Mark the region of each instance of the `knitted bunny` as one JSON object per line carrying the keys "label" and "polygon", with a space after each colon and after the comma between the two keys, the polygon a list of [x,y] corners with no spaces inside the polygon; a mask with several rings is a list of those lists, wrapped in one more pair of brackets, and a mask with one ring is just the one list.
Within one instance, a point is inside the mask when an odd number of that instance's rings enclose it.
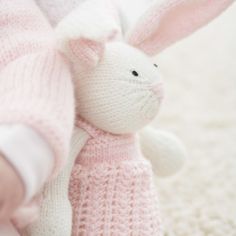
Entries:
{"label": "knitted bunny", "polygon": [[[185,157],[184,148],[176,138],[166,133],[156,131],[150,128],[142,130],[139,138],[137,132],[148,124],[157,114],[163,95],[162,83],[158,70],[149,57],[155,55],[173,43],[188,35],[218,15],[229,3],[225,1],[196,1],[172,0],[168,1],[161,6],[154,4],[142,17],[124,38],[120,37],[120,28],[117,18],[112,18],[113,14],[112,5],[108,7],[106,2],[101,0],[98,5],[92,0],[86,2],[64,19],[57,28],[60,49],[72,63],[77,106],[77,116],[71,150],[70,161],[60,176],[46,188],[44,193],[46,200],[42,207],[40,222],[26,229],[25,234],[35,235],[71,235],[70,228],[71,213],[66,189],[69,183],[69,196],[72,206],[73,216],[72,235],[136,235],[145,236],[153,235],[157,236],[162,234],[162,229],[155,188],[153,182],[151,163],[143,155],[153,163],[155,172],[160,175],[169,175],[176,171],[182,164]],[[62,219],[58,226],[58,218]],[[54,217],[49,213],[54,211]]]}

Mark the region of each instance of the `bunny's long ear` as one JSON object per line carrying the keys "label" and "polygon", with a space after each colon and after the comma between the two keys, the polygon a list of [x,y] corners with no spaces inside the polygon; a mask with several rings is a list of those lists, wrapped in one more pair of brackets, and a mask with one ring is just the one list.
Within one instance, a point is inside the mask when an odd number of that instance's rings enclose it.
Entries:
{"label": "bunny's long ear", "polygon": [[109,0],[88,0],[83,3],[66,17],[59,23],[56,29],[56,33],[58,42],[58,46],[61,51],[66,54],[69,59],[73,61],[77,68],[87,69],[95,67],[102,57],[104,50],[106,42],[114,39],[120,35],[120,29],[118,20],[118,16],[116,19],[116,12]]}
{"label": "bunny's long ear", "polygon": [[235,0],[167,0],[161,5],[157,3],[152,5],[146,13],[142,16],[138,22],[130,32],[128,32],[126,39],[128,43],[140,49],[150,55],[154,55],[181,39],[189,35],[196,30],[211,21],[227,8]]}

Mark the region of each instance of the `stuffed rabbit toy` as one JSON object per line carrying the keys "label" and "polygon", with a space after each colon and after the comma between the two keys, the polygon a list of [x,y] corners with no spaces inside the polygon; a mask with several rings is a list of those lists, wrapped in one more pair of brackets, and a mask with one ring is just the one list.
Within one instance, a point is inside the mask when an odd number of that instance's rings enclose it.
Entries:
{"label": "stuffed rabbit toy", "polygon": [[[77,114],[70,156],[70,161],[60,176],[46,187],[43,193],[45,200],[41,209],[40,220],[28,228],[22,235],[44,236],[59,235],[63,236],[94,235],[126,235],[155,236],[162,235],[162,229],[156,193],[153,181],[151,162],[156,174],[163,176],[173,174],[182,166],[185,158],[185,150],[180,141],[172,135],[149,128],[142,129],[156,117],[163,97],[163,83],[159,74],[159,70],[152,61],[151,56],[155,55],[172,44],[188,35],[214,18],[229,5],[229,1],[193,0],[169,0],[162,5],[154,4],[123,38],[119,25],[119,19],[110,2],[101,0],[98,4],[93,0],[86,2],[60,22],[56,30],[59,48],[72,65],[77,105]],[[67,189],[69,185],[69,201]]]}

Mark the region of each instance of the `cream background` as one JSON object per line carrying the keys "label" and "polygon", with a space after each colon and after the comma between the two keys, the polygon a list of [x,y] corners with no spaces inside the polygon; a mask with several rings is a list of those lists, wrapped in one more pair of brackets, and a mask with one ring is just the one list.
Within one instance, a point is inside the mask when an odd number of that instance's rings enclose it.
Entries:
{"label": "cream background", "polygon": [[235,5],[212,23],[185,40],[169,49],[156,58],[158,62],[166,83],[166,99],[159,116],[154,125],[175,132],[185,143],[189,151],[188,161],[184,169],[176,176],[170,179],[158,179],[157,184],[160,194],[160,199],[165,220],[166,235],[171,236],[236,236],[236,230],[236,103],[236,5]]}

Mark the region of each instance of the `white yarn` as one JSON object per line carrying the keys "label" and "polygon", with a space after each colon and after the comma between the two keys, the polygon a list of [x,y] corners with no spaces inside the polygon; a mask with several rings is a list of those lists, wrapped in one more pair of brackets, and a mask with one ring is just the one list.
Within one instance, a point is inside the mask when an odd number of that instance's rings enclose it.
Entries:
{"label": "white yarn", "polygon": [[[158,97],[150,88],[153,84],[161,82],[161,79],[159,73],[159,69],[155,67],[149,57],[138,50],[127,45],[121,42],[114,42],[112,43],[108,43],[101,62],[96,69],[83,73],[76,74],[77,79],[76,84],[78,93],[76,95],[76,99],[78,103],[78,110],[81,116],[95,126],[103,130],[117,134],[134,132],[141,128],[151,121],[156,115],[158,111],[160,103],[160,99]],[[135,76],[131,73],[135,70],[139,76]]]}
{"label": "white yarn", "polygon": [[185,162],[186,156],[187,154],[185,148],[178,138],[171,133],[154,129],[155,128],[147,127],[140,132],[140,136],[141,148],[144,156],[150,160],[153,166],[154,171],[157,176],[161,176],[163,177],[172,175],[178,171],[179,171]]}
{"label": "white yarn", "polygon": [[[59,41],[59,47],[73,63],[73,67],[75,74],[75,91],[80,91],[76,94],[77,108],[80,116],[95,126],[103,130],[117,134],[129,133],[134,132],[141,128],[151,121],[157,114],[159,107],[161,98],[153,91],[152,87],[157,84],[161,83],[159,71],[148,56],[139,50],[130,46],[126,43],[117,41],[109,42],[109,35],[113,35],[113,32],[119,31],[119,26],[114,17],[104,14],[104,7],[107,3],[102,2],[94,7],[95,1],[86,2],[77,9],[71,13],[59,23],[56,30]],[[71,51],[71,44],[77,38],[76,50]],[[90,67],[83,67],[83,60],[89,63]],[[80,39],[85,40],[84,45],[79,41]],[[93,47],[89,46],[92,41]]]}
{"label": "white yarn", "polygon": [[[98,128],[114,133],[129,133],[141,128],[152,119],[153,119],[158,111],[160,101],[156,95],[150,88],[154,83],[160,82],[160,78],[158,70],[153,64],[149,58],[141,52],[120,42],[106,44],[104,54],[102,59],[95,71],[84,72],[76,71],[77,83],[79,93],[76,96],[80,116],[81,116]],[[57,180],[47,187],[44,193],[46,198],[43,202],[47,205],[42,205],[40,221],[33,225],[28,229],[29,236],[52,236],[59,232],[64,236],[70,235],[71,225],[71,210],[66,191],[68,187],[69,175],[71,166],[61,174]],[[89,38],[96,39],[96,30],[91,30],[84,25],[82,21],[78,21],[77,15],[72,15],[78,24],[79,33],[84,28],[84,36]],[[63,37],[66,35],[73,39],[79,36],[73,27],[66,28],[62,27],[66,31],[59,31],[59,35]],[[138,76],[134,76],[133,71],[137,72]]]}
{"label": "white yarn", "polygon": [[74,162],[80,151],[86,142],[89,136],[86,132],[78,128],[76,128],[73,135],[71,145],[71,150],[69,160],[67,166],[63,170],[59,176],[54,180],[51,183],[47,184],[43,192],[44,201],[42,203],[40,211],[39,220],[30,226],[22,232],[21,236],[70,236],[72,228],[72,214],[71,205],[68,198],[68,189],[71,172]]}
{"label": "white yarn", "polygon": [[[71,46],[71,42],[75,40],[84,39],[94,40],[95,42],[103,44],[107,40],[112,37],[116,37],[117,38],[120,34],[120,28],[118,16],[116,18],[116,13],[112,4],[108,1],[101,1],[95,8],[94,6],[97,2],[97,0],[91,0],[81,5],[69,14],[61,21],[60,21],[55,30],[56,32],[58,48],[71,60],[69,61],[76,63],[77,59],[78,60],[72,51]],[[77,70],[81,65],[81,60],[76,64]]]}

